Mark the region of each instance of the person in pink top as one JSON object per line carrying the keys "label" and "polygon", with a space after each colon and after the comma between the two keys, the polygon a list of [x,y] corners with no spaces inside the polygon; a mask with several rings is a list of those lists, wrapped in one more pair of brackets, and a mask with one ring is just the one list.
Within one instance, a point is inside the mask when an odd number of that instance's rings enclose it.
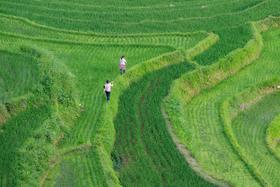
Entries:
{"label": "person in pink top", "polygon": [[125,58],[125,56],[121,56],[119,64],[120,73],[121,75],[125,73],[126,70],[126,66],[127,62]]}
{"label": "person in pink top", "polygon": [[109,80],[106,80],[106,82],[104,86],[104,90],[106,97],[106,101],[109,102],[110,98],[111,91],[113,86],[112,82],[111,84]]}

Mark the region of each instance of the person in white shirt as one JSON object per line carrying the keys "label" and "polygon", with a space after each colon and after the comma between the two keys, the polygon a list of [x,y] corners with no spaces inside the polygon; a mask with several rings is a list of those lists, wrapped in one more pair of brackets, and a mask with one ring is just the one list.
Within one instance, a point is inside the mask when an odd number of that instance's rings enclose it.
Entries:
{"label": "person in white shirt", "polygon": [[127,62],[125,58],[125,56],[121,56],[119,66],[121,75],[125,73],[126,69],[126,66]]}
{"label": "person in white shirt", "polygon": [[106,82],[104,86],[104,90],[106,97],[106,101],[109,102],[110,98],[111,91],[113,86],[112,82],[111,84],[109,80],[106,80]]}

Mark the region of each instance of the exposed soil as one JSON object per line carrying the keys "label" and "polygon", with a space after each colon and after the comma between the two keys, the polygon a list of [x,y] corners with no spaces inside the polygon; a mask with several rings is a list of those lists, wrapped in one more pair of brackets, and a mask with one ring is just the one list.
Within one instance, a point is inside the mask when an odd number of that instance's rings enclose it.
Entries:
{"label": "exposed soil", "polygon": [[192,155],[190,151],[187,149],[185,145],[181,144],[179,140],[172,130],[172,125],[169,119],[167,114],[163,108],[162,106],[162,113],[167,125],[167,129],[172,139],[180,153],[182,154],[187,162],[194,171],[205,180],[215,185],[222,187],[229,187],[230,185],[223,181],[217,179],[209,175],[205,172],[203,170]]}

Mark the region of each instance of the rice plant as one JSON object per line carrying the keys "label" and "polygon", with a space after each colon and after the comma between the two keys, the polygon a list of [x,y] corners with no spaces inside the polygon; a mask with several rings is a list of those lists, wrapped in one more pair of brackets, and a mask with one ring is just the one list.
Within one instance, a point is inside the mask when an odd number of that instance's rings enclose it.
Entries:
{"label": "rice plant", "polygon": [[[207,186],[218,185],[255,186],[267,184],[277,187],[278,181],[272,171],[277,170],[277,162],[269,172],[263,167],[256,166],[255,157],[248,154],[247,146],[257,144],[248,140],[253,130],[244,126],[246,116],[252,115],[250,109],[232,119],[232,131],[237,144],[233,144],[224,129],[222,109],[225,101],[253,85],[277,77],[278,73],[277,55],[275,51],[279,46],[279,31],[270,31],[263,34],[264,46],[260,30],[279,26],[279,0],[256,0],[172,1],[146,0],[140,1],[54,0],[48,1],[28,0],[0,0],[0,148],[5,151],[0,156],[0,186]],[[178,143],[174,143],[168,131],[166,121],[162,113],[162,103],[172,87],[168,110],[173,132],[198,163],[195,169],[178,149]],[[279,151],[277,145],[271,146],[269,137],[273,138],[278,137],[277,130],[265,131],[278,111],[273,109],[273,113],[256,136],[266,136],[260,148],[259,157],[263,156],[266,149],[270,152],[267,158],[272,159]],[[111,102],[106,105],[102,89],[106,79],[115,81]],[[128,72],[123,76],[119,76],[118,63],[120,55],[126,55],[128,63]],[[256,106],[262,118],[261,105],[268,107],[269,103],[277,105],[270,100],[274,96],[269,96]],[[252,123],[260,123],[262,119],[252,119]],[[265,20],[252,26],[251,21]],[[244,136],[238,136],[239,132],[244,127]],[[181,77],[180,81],[176,81],[175,86],[171,86],[173,81]],[[222,182],[213,184],[213,179]]]}

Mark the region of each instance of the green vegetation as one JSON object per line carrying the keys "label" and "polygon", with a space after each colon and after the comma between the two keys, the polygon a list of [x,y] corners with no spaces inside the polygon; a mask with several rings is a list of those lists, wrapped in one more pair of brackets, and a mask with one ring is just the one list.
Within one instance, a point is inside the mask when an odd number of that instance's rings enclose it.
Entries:
{"label": "green vegetation", "polygon": [[0,51],[0,58],[1,62],[0,67],[0,98],[1,98],[0,103],[0,124],[4,123],[10,116],[15,114],[25,109],[27,105],[27,101],[38,84],[39,70],[35,60],[27,56],[20,55],[13,53],[9,53],[5,51]]}
{"label": "green vegetation", "polygon": [[[40,159],[45,159],[45,154],[50,151],[53,151],[50,146],[46,147],[42,142],[40,138],[40,134],[35,131],[39,128],[38,123],[43,125],[43,121],[50,117],[50,109],[46,107],[40,108],[35,108],[22,113],[5,124],[1,134],[1,150],[3,150],[3,154],[1,154],[1,186],[15,186],[21,184],[21,185],[30,178],[26,172],[35,169],[42,170],[45,166],[40,163]],[[44,149],[40,148],[40,144],[44,146]],[[31,142],[37,140],[41,142]],[[33,177],[38,177],[33,173]],[[39,137],[35,138],[36,133]],[[30,138],[34,135],[34,139]],[[37,155],[35,158],[32,156]],[[16,138],[17,141],[15,141],[15,136]]]}
{"label": "green vegetation", "polygon": [[269,184],[263,177],[260,173],[256,166],[248,159],[246,153],[243,148],[238,142],[236,137],[232,129],[232,120],[243,111],[253,106],[258,102],[265,96],[276,91],[271,85],[275,84],[276,80],[263,83],[243,92],[240,94],[233,97],[232,101],[226,100],[222,102],[220,109],[221,117],[223,122],[225,133],[228,138],[230,143],[236,152],[240,159],[245,165],[251,174],[261,185],[266,186]]}
{"label": "green vegetation", "polygon": [[[61,49],[55,55],[55,60],[52,56],[54,62],[61,64],[65,60],[70,70],[73,70],[73,74],[70,74],[71,77],[77,75],[77,88],[84,91],[80,93],[81,102],[88,110],[82,112],[81,116],[77,122],[74,129],[70,132],[66,131],[65,139],[63,145],[67,147],[87,143],[96,136],[95,132],[99,127],[96,121],[97,116],[100,115],[103,97],[102,96],[102,85],[104,80],[100,79],[91,83],[90,80],[96,80],[105,74],[110,78],[117,75],[119,71],[114,71],[117,66],[117,62],[111,62],[110,59],[117,59],[120,53],[124,52],[133,58],[130,62],[130,66],[132,66],[143,59],[158,53],[162,53],[171,49],[168,47],[161,47],[153,49],[150,47],[124,47],[120,49],[113,46],[99,46],[93,47],[85,45],[82,49],[79,45],[73,45],[53,44],[45,42],[44,43],[30,42],[26,39],[13,39],[11,36],[8,40],[7,45],[15,43],[19,43],[32,45],[36,46],[43,45],[49,50],[47,52],[56,48]],[[86,167],[90,166],[91,159],[94,165],[99,159],[95,149],[92,152],[81,156],[83,158],[76,157],[72,160],[86,166]],[[88,168],[89,171],[93,170],[96,174],[100,173],[100,180],[96,181],[99,183],[104,176],[100,170],[101,166],[97,167]],[[78,184],[87,184],[83,178],[77,178]],[[102,56],[104,50],[106,51],[110,51],[112,56]],[[83,170],[78,170],[75,176],[79,176]],[[99,103],[99,107],[90,107],[96,104],[97,100]],[[56,77],[60,80],[64,80],[63,78],[56,75],[51,77]],[[97,74],[92,73],[95,69],[100,69]],[[93,57],[91,56],[96,54],[100,54],[102,55]],[[82,66],[76,62],[84,63]],[[82,54],[90,54],[92,55],[85,56]],[[91,63],[93,58],[96,63]],[[92,93],[92,90],[96,90],[96,93]],[[101,89],[96,89],[96,87],[101,87]],[[96,124],[92,124],[94,120]],[[45,82],[48,83],[48,78]],[[92,50],[95,52],[91,54]],[[72,168],[68,169],[72,171]],[[106,66],[104,63],[105,60]],[[62,88],[57,87],[58,89]]]}
{"label": "green vegetation", "polygon": [[279,140],[280,137],[279,116],[278,116],[269,124],[269,128],[268,126],[266,136],[267,143],[269,147],[276,156],[280,158]]}
{"label": "green vegetation", "polygon": [[[62,54],[64,59],[69,63],[69,67],[71,67],[73,73],[78,76],[78,87],[81,91],[80,94],[81,102],[84,108],[81,114],[81,116],[76,123],[72,131],[66,136],[62,145],[68,147],[76,146],[82,144],[89,143],[93,146],[98,146],[94,142],[94,140],[98,134],[99,129],[102,128],[102,123],[100,123],[99,118],[104,111],[102,107],[105,103],[102,87],[106,79],[110,80],[117,76],[120,72],[116,71],[118,62],[112,62],[111,59],[118,59],[118,55],[123,52],[131,58],[129,66],[132,66],[140,62],[146,58],[150,58],[157,54],[163,53],[169,50],[169,48],[163,47],[164,48],[138,47],[128,47],[119,48],[115,47],[97,47],[94,49],[94,53],[86,57],[83,56],[80,50],[70,51],[66,53]],[[101,162],[102,156],[101,159],[98,152],[95,148],[90,150],[82,155],[74,158],[67,159],[65,165],[75,166],[74,172],[70,166],[66,172],[62,167],[61,174],[72,171],[76,177],[77,184],[92,185],[103,185],[98,183],[102,181],[106,184],[107,177],[100,168],[102,168]],[[97,180],[88,177],[89,174],[97,176]],[[107,133],[114,131],[113,127],[107,129]],[[105,54],[104,51],[110,51],[111,56]],[[85,169],[94,174],[90,174],[84,173]],[[77,164],[83,166],[76,168],[75,165]],[[86,176],[79,177],[83,172]],[[96,163],[100,165],[100,167],[95,167]],[[80,62],[84,65],[77,64],[77,62]],[[93,74],[97,69],[98,71]]]}
{"label": "green vegetation", "polygon": [[[251,163],[258,171],[260,176],[266,181],[267,185],[274,186],[279,186],[279,180],[277,176],[277,170],[279,170],[280,165],[279,161],[274,156],[270,154],[265,142],[265,133],[268,125],[275,115],[279,114],[279,93],[277,94],[273,94],[264,98],[261,102],[258,103],[253,107],[247,110],[239,115],[233,120],[232,125],[233,132],[236,137],[238,143],[242,148],[247,158]],[[264,163],[269,163],[269,167],[267,164]]]}
{"label": "green vegetation", "polygon": [[39,73],[36,61],[31,58],[30,57],[6,52],[1,50],[0,54],[1,66],[1,85],[0,89],[1,97],[1,103],[3,104],[10,99],[26,95],[30,92],[32,92],[32,87],[35,87],[38,82]]}
{"label": "green vegetation", "polygon": [[[277,103],[278,95],[271,92],[252,92],[267,83],[278,84],[279,67],[279,56],[276,50],[279,46],[279,30],[273,29],[261,36],[261,32],[279,26],[280,0],[246,0],[240,1],[228,0],[168,1],[150,0],[137,1],[57,0],[44,1],[32,0],[0,0],[0,149],[4,151],[0,156],[0,186],[154,186],[212,186],[209,177],[222,181],[226,184],[238,186],[280,185],[276,173],[279,168],[278,119],[279,113]],[[206,176],[202,176],[194,171],[180,152],[168,133],[166,121],[162,113],[162,102],[169,93],[165,106],[174,132],[196,160],[200,169]],[[114,85],[111,103],[106,104],[102,88],[106,79],[114,80]],[[128,72],[123,76],[119,75],[118,60],[121,55],[125,55],[128,62]],[[244,110],[239,110],[241,102],[249,100]],[[264,158],[263,162],[258,162],[258,158]],[[255,149],[259,151],[255,154],[251,154]],[[258,118],[254,118],[254,113],[258,114]]]}
{"label": "green vegetation", "polygon": [[[28,34],[30,30],[23,35],[17,32],[12,34],[2,33],[3,37],[2,42],[6,50],[12,50],[21,51],[21,47],[17,47],[22,45],[31,46],[37,49],[41,48],[46,53],[50,54],[51,60],[59,64],[67,65],[67,69],[71,71],[70,76],[76,80],[76,88],[80,91],[79,95],[82,106],[82,112],[71,131],[65,131],[63,140],[55,147],[62,150],[52,154],[55,157],[50,160],[55,159],[54,164],[49,165],[49,170],[45,173],[41,173],[43,183],[48,185],[73,184],[86,186],[91,185],[107,185],[114,175],[111,162],[105,166],[103,153],[107,155],[110,161],[110,151],[106,150],[105,152],[96,148],[101,142],[94,143],[99,133],[102,123],[100,123],[99,116],[105,111],[102,107],[103,103],[102,85],[106,79],[112,79],[117,76],[119,72],[117,71],[119,54],[125,53],[128,57],[129,67],[158,55],[172,51],[176,48],[180,49],[184,49],[194,45],[198,41],[206,36],[206,33],[156,35],[151,37],[146,35],[136,37],[124,36],[116,40],[127,44],[121,47],[112,43],[116,41],[108,41],[106,45],[95,43],[93,40],[91,45],[87,44],[92,41],[78,43],[67,40],[68,35],[66,34],[65,41],[55,41],[47,38],[43,40],[36,38],[31,38]],[[89,148],[81,152],[84,154],[64,154],[69,149],[75,149],[75,146],[85,145],[84,144],[94,148]],[[112,125],[106,129],[107,135],[114,130]],[[138,38],[144,38],[142,46],[137,44]],[[102,168],[108,168],[109,175],[105,175]],[[103,142],[111,140],[111,145],[114,140],[110,137]],[[156,42],[154,46],[149,43],[154,39]],[[113,179],[112,184],[117,183],[117,179]],[[88,177],[94,175],[96,179]],[[108,56],[106,50],[110,52]],[[100,77],[107,77],[105,79]]]}
{"label": "green vegetation", "polygon": [[[0,167],[1,169],[1,186],[13,186],[38,185],[34,178],[40,178],[42,172],[48,168],[48,161],[55,150],[55,143],[61,134],[67,131],[71,126],[72,121],[77,117],[77,100],[72,84],[71,78],[66,69],[51,61],[47,61],[47,54],[41,53],[32,48],[20,46],[19,54],[6,52],[1,56],[7,55],[0,68],[16,73],[7,75],[3,74],[5,78],[11,76],[11,79],[4,79],[9,82],[16,87],[6,86],[15,90],[6,90],[18,95],[11,95],[5,101],[4,105],[8,114],[7,118],[3,122],[1,132],[1,150],[2,150]],[[22,82],[22,84],[17,86],[17,82]],[[21,88],[26,88],[24,90],[16,91]],[[13,70],[9,67],[15,66]]]}
{"label": "green vegetation", "polygon": [[[213,66],[213,71],[203,70],[206,75],[199,72],[183,76],[180,80],[176,81],[172,89],[172,93],[167,100],[167,106],[175,132],[188,149],[190,149],[203,168],[212,174],[225,180],[230,181],[237,186],[257,186],[256,180],[261,185],[268,185],[277,186],[279,181],[276,176],[277,174],[277,161],[270,155],[265,143],[265,134],[267,125],[279,111],[276,109],[278,106],[276,96],[272,96],[265,99],[262,104],[251,107],[254,112],[249,111],[236,120],[239,124],[233,121],[232,125],[228,124],[231,120],[226,112],[228,105],[223,102],[234,96],[243,90],[249,87],[253,87],[262,83],[279,78],[279,70],[278,66],[279,60],[279,56],[276,49],[280,46],[277,40],[279,34],[279,30],[273,30],[263,34],[264,40],[264,48],[259,60],[248,66],[240,70],[237,65],[242,62],[240,56],[237,64],[232,63],[228,66],[223,65],[223,60],[217,67]],[[271,157],[272,160],[263,159],[262,162],[256,162],[261,159],[261,154]],[[270,173],[261,168],[267,168],[268,164],[272,168]],[[231,73],[231,77],[227,78],[227,72]],[[271,107],[267,112],[264,106]],[[273,159],[275,163],[270,165]],[[248,43],[247,47],[252,48]],[[263,120],[268,121],[262,124]],[[229,67],[229,71],[224,70]],[[234,103],[238,100],[234,98]],[[257,152],[262,153],[257,156]],[[272,176],[267,179],[267,175]],[[228,58],[234,59],[234,56]],[[271,117],[265,117],[266,114]],[[252,115],[250,119],[248,115]],[[233,133],[230,129],[233,128]]]}
{"label": "green vegetation", "polygon": [[115,166],[120,175],[120,182],[126,186],[132,186],[136,184],[140,186],[161,186],[165,185],[170,186],[209,186],[205,182],[195,175],[180,154],[176,150],[175,146],[168,134],[161,112],[161,101],[163,97],[167,95],[170,84],[173,79],[179,77],[182,73],[193,69],[188,64],[183,62],[177,65],[172,65],[152,73],[146,75],[138,81],[129,86],[128,88],[120,98],[119,112],[115,119],[116,129],[116,136],[115,149],[112,156],[115,160]]}
{"label": "green vegetation", "polygon": [[72,30],[90,32],[90,31],[102,33],[130,33],[153,32],[184,32],[202,30],[213,30],[213,28],[225,28],[238,26],[252,20],[259,20],[264,18],[268,15],[279,15],[279,0],[274,0],[264,1],[246,0],[241,2],[216,0],[213,2],[202,0],[196,2],[190,1],[172,1],[168,0],[163,2],[158,0],[148,1],[147,0],[139,2],[133,1],[111,1],[101,2],[96,0],[68,1],[59,1],[55,0],[50,2],[32,0],[28,3],[24,0],[1,0],[1,13],[27,18],[41,24],[62,29],[68,29]]}
{"label": "green vegetation", "polygon": [[[113,121],[116,117],[118,112],[119,107],[118,98],[120,98],[122,93],[127,89],[129,89],[129,86],[137,81],[141,80],[144,75],[149,74],[155,71],[158,71],[163,68],[168,68],[173,64],[175,68],[176,64],[184,62],[185,58],[189,58],[198,54],[202,52],[211,46],[216,40],[216,35],[210,34],[206,39],[200,42],[192,48],[184,52],[182,51],[173,52],[146,62],[142,64],[138,65],[126,74],[126,76],[118,78],[115,82],[117,84],[119,89],[115,90],[109,108],[105,108],[105,112],[103,118],[102,116],[103,122],[102,120],[104,126],[102,127],[101,132],[97,138],[97,141],[106,142],[105,149],[111,152],[111,148],[112,146],[108,140],[114,135],[108,135],[107,128],[113,125]],[[121,167],[120,159],[121,159],[117,152],[111,156],[115,163],[116,166]],[[201,180],[199,177],[191,175],[189,179],[192,180],[188,183],[193,183],[194,181]],[[162,121],[163,119],[161,115],[157,120]],[[169,76],[176,76],[173,71]],[[169,147],[170,149],[174,149],[174,145]],[[158,95],[155,97],[163,97],[163,95]],[[173,167],[171,166],[166,166],[166,165],[162,167]],[[139,182],[143,183],[145,181],[141,180]],[[155,173],[154,176],[159,175]],[[134,130],[139,130],[138,128]],[[124,149],[120,147],[119,149]],[[123,144],[120,146],[124,146]],[[126,185],[125,183],[122,185]]]}

